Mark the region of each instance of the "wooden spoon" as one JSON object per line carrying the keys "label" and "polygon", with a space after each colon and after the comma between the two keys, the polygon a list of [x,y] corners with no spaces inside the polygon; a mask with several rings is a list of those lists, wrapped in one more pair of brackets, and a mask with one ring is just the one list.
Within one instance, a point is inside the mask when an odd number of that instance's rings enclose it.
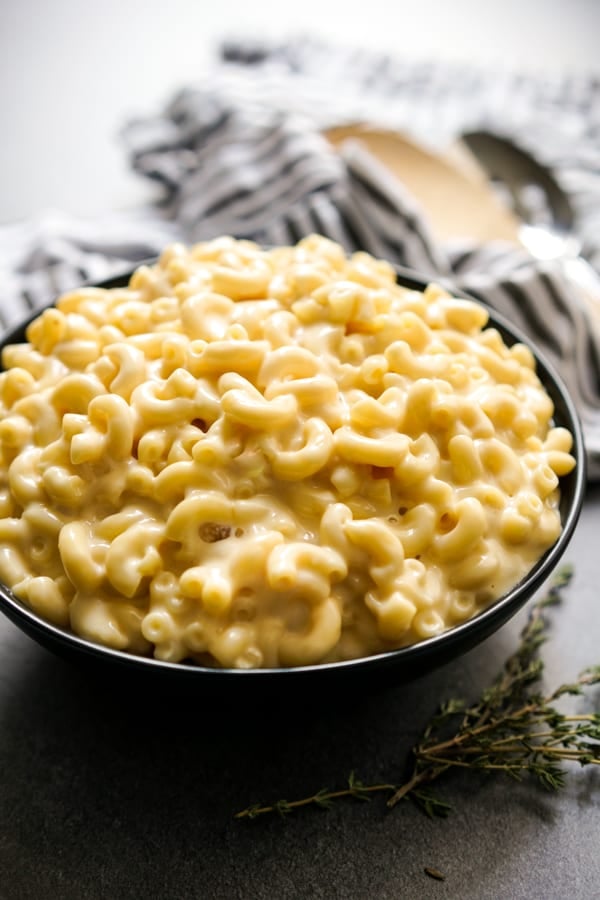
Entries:
{"label": "wooden spoon", "polygon": [[350,140],[359,142],[398,178],[419,203],[426,215],[434,236],[439,239],[466,238],[481,242],[499,238],[519,244],[518,232],[519,223],[509,209],[503,205],[490,186],[486,176],[464,147],[454,147],[448,156],[435,153],[397,132],[359,123],[331,128],[324,134],[337,149]]}

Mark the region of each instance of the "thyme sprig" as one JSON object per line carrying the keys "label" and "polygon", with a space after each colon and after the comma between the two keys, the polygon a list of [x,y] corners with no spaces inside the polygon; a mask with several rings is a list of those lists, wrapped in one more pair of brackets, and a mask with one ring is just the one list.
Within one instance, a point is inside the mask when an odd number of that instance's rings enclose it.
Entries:
{"label": "thyme sprig", "polygon": [[369,801],[371,793],[391,792],[396,790],[396,785],[386,783],[366,785],[362,783],[355,773],[351,772],[348,778],[346,787],[331,791],[325,788],[309,796],[293,801],[280,800],[271,805],[264,806],[257,804],[236,813],[236,818],[255,818],[263,814],[275,812],[283,816],[298,808],[312,805],[324,809],[329,808],[336,800],[346,797],[351,797],[358,800]]}
{"label": "thyme sprig", "polygon": [[548,790],[559,790],[565,783],[565,763],[577,763],[581,766],[600,765],[600,713],[571,714],[561,711],[556,704],[562,697],[585,694],[586,689],[600,682],[600,666],[585,669],[574,682],[563,684],[547,695],[540,688],[544,665],[539,651],[547,636],[548,623],[547,610],[560,602],[572,576],[572,569],[566,566],[558,574],[545,595],[533,605],[516,649],[507,659],[502,670],[477,701],[471,705],[460,699],[448,699],[430,721],[412,752],[410,775],[402,784],[381,783],[365,784],[352,771],[345,786],[334,790],[322,789],[301,799],[251,806],[237,813],[236,818],[253,818],[275,812],[283,816],[301,807],[315,806],[323,809],[344,798],[368,801],[374,793],[387,795],[387,807],[394,807],[400,800],[411,799],[430,817],[447,815],[451,807],[430,790],[430,785],[452,769],[463,769],[488,773],[501,773],[518,781],[529,775]]}

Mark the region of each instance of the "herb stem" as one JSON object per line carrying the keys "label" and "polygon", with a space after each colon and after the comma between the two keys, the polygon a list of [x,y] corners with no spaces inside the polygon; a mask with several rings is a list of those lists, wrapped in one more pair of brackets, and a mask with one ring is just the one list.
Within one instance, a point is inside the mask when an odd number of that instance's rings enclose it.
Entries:
{"label": "herb stem", "polygon": [[450,739],[436,744],[417,747],[416,754],[418,757],[422,750],[426,749],[428,754],[436,754],[447,750],[454,747],[459,747],[463,744],[475,738],[479,738],[492,730],[497,730],[505,724],[513,723],[536,711],[536,706],[532,703],[516,711],[512,712],[474,728],[469,728],[458,733]]}
{"label": "herb stem", "polygon": [[404,784],[398,788],[395,787],[393,795],[388,799],[387,804],[388,808],[393,808],[398,802],[409,795],[422,785],[430,783],[442,774],[449,766],[442,761],[436,760],[436,762],[442,762],[435,769],[423,770],[414,773],[412,777]]}
{"label": "herb stem", "polygon": [[258,806],[252,806],[236,813],[234,817],[238,819],[249,818],[255,818],[261,815],[275,812],[286,813],[294,809],[312,805],[327,807],[332,801],[347,797],[361,797],[367,794],[395,791],[397,785],[382,783],[377,784],[354,786],[350,785],[346,788],[333,791],[322,790],[308,797],[292,801],[279,801],[270,805]]}

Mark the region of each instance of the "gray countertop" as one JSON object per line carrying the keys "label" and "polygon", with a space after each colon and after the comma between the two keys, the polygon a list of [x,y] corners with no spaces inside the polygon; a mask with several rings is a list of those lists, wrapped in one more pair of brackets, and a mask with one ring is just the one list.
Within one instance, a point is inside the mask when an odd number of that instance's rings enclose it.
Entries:
{"label": "gray countertop", "polygon": [[[408,685],[391,687],[364,697],[333,700],[314,715],[310,697],[279,708],[213,709],[202,696],[160,697],[148,689],[102,684],[39,647],[0,616],[0,896],[3,900],[109,898],[338,898],[456,898],[490,900],[532,898],[580,900],[599,897],[600,771],[573,769],[561,794],[550,795],[532,784],[451,776],[438,788],[455,809],[447,820],[429,820],[408,801],[388,812],[383,801],[342,803],[328,811],[307,810],[290,817],[235,821],[232,813],[256,801],[298,797],[321,787],[342,783],[352,768],[365,780],[399,780],[411,746],[441,699],[459,694],[472,698],[494,675],[513,648],[526,611],[465,656]],[[582,517],[565,556],[576,568],[564,605],[553,613],[553,624],[544,654],[548,687],[570,679],[586,666],[600,662],[597,547],[600,524],[600,486],[588,490]],[[445,881],[434,881],[423,871],[426,866],[442,871]]]}

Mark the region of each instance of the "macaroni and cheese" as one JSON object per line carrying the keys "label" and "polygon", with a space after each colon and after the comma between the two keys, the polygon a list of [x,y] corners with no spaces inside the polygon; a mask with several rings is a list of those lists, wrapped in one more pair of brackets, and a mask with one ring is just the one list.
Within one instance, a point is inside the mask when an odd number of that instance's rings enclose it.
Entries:
{"label": "macaroni and cheese", "polygon": [[225,237],[191,246],[170,245],[155,265],[139,267],[125,288],[85,288],[66,294],[28,326],[26,343],[5,347],[0,378],[0,578],[39,615],[101,645],[170,661],[239,668],[299,666],[366,656],[426,639],[472,617],[515,584],[560,534],[558,481],[574,467],[571,433],[552,424],[553,405],[535,373],[533,354],[522,343],[507,347],[481,305],[451,296],[434,284],[421,292],[397,285],[393,267],[360,251],[348,258],[339,245],[314,235],[293,246],[264,250],[252,243]]}

